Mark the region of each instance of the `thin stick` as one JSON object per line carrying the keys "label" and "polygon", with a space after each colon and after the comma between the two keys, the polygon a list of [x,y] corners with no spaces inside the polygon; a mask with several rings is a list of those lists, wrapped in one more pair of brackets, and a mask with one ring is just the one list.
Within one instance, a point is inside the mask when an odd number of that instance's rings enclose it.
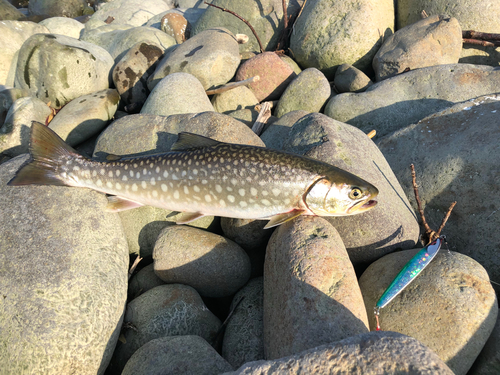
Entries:
{"label": "thin stick", "polygon": [[258,116],[255,122],[252,127],[252,131],[259,136],[260,136],[265,125],[268,120],[271,116],[271,114],[272,102],[265,102],[261,104],[261,108]]}
{"label": "thin stick", "polygon": [[430,240],[431,243],[434,239],[439,237],[441,233],[441,232],[450,216],[451,212],[456,204],[457,204],[457,200],[450,205],[450,206],[444,218],[443,219],[441,224],[437,232],[436,233],[436,237],[431,239]]}
{"label": "thin stick", "polygon": [[489,41],[472,39],[463,39],[463,43],[466,44],[471,44],[483,46],[487,47],[491,47],[500,46],[500,41],[492,41],[494,42]]}
{"label": "thin stick", "polygon": [[462,37],[465,39],[475,39],[486,40],[490,41],[495,40],[500,41],[500,34],[489,33],[479,32],[472,30],[463,30],[462,33]]}
{"label": "thin stick", "polygon": [[292,27],[292,32],[295,36],[295,25],[303,10],[307,1],[308,0],[304,0],[304,1],[296,18],[295,19],[294,23]]}
{"label": "thin stick", "polygon": [[285,30],[288,26],[288,20],[287,13],[286,0],[282,0],[283,13],[284,21],[284,28]]}
{"label": "thin stick", "polygon": [[263,53],[264,49],[258,36],[255,30],[249,22],[239,15],[232,11],[215,5],[207,2],[203,2],[208,5],[229,13],[236,17],[245,23],[251,30],[253,34],[257,40],[260,48],[260,52]]}
{"label": "thin stick", "polygon": [[128,279],[130,279],[132,276],[136,268],[139,263],[143,258],[138,255],[134,261],[134,262],[130,268],[128,275]]}
{"label": "thin stick", "polygon": [[376,130],[371,130],[373,131],[370,131],[367,135],[371,140],[376,134]]}
{"label": "thin stick", "polygon": [[421,202],[418,191],[418,186],[416,182],[416,176],[415,169],[413,164],[410,165],[411,169],[412,181],[414,192],[415,197],[417,202],[418,208],[419,213],[425,230],[425,235],[426,233],[428,240],[432,236],[434,232],[429,226],[426,221],[422,207]]}
{"label": "thin stick", "polygon": [[212,95],[224,92],[235,88],[241,86],[248,85],[254,82],[256,82],[260,80],[260,76],[255,76],[245,80],[234,82],[229,83],[216,88],[211,90],[207,90],[206,93],[208,95]]}

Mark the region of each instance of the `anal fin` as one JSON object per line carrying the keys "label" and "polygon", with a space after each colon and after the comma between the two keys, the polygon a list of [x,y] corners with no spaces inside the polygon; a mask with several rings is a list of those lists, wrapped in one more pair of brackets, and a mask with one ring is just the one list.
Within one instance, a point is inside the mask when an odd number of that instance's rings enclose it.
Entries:
{"label": "anal fin", "polygon": [[109,196],[108,199],[108,203],[105,209],[110,212],[118,212],[143,206],[143,205],[144,204],[133,201],[117,196]]}
{"label": "anal fin", "polygon": [[265,229],[266,229],[280,225],[301,215],[306,211],[303,210],[294,210],[289,212],[272,216],[269,221],[264,228]]}
{"label": "anal fin", "polygon": [[207,215],[197,212],[182,212],[180,216],[176,221],[176,224],[185,224]]}

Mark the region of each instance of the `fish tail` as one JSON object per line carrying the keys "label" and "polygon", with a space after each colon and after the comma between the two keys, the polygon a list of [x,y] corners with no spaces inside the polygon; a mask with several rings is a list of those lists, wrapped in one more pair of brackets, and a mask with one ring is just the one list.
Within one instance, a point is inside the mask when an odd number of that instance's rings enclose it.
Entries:
{"label": "fish tail", "polygon": [[45,185],[74,186],[70,180],[64,178],[66,169],[66,161],[84,158],[71,147],[64,142],[55,132],[39,122],[32,121],[29,150],[31,158],[27,163],[20,168],[13,179],[8,182],[8,185],[14,186],[29,185]]}

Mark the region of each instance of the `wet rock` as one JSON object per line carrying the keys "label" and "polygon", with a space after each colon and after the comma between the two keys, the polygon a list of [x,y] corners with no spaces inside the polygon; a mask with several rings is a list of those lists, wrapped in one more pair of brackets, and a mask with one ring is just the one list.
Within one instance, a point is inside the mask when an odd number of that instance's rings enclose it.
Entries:
{"label": "wet rock", "polygon": [[479,98],[456,105],[448,109],[430,116],[417,123],[406,127],[395,133],[380,140],[378,145],[399,180],[406,195],[411,197],[412,207],[416,207],[408,166],[413,162],[415,166],[419,191],[427,221],[436,227],[441,221],[451,202],[458,201],[445,228],[451,248],[476,260],[484,266],[495,281],[500,280],[500,255],[497,250],[500,243],[500,234],[497,229],[500,224],[499,201],[491,198],[491,192],[499,190],[500,172],[498,165],[498,141],[500,134],[498,123],[498,115],[500,111],[500,94]]}
{"label": "wet rock", "polygon": [[166,227],[160,234],[156,242],[153,254],[155,274],[167,283],[179,283],[188,285],[196,289],[201,296],[208,297],[224,297],[232,295],[244,285],[250,279],[250,260],[242,248],[232,241],[218,235],[195,228],[180,225]]}
{"label": "wet rock", "polygon": [[23,90],[12,88],[8,89],[2,90],[0,92],[0,123],[3,126],[7,113],[15,101],[21,98],[28,96],[27,90]]}
{"label": "wet rock", "polygon": [[339,93],[350,92],[360,92],[364,91],[373,84],[369,77],[360,70],[351,65],[347,64],[341,64],[338,68],[335,74],[334,82],[335,88]]}
{"label": "wet rock", "polygon": [[244,365],[237,370],[223,375],[244,375],[303,373],[321,373],[325,374],[334,373],[352,373],[353,368],[358,369],[360,373],[367,374],[374,373],[376,368],[377,373],[414,375],[427,374],[452,375],[453,373],[439,357],[431,350],[413,338],[393,332],[373,332],[348,338],[331,344],[323,345],[313,349],[307,350],[295,355],[271,361],[257,361]]}
{"label": "wet rock", "polygon": [[49,33],[48,29],[45,27],[29,21],[0,21],[0,49],[3,53],[0,53],[0,85],[3,85],[13,87],[17,61],[18,53],[25,40],[29,38],[32,35],[38,33]]}
{"label": "wet rock", "polygon": [[66,17],[71,18],[80,16],[84,14],[84,10],[86,6],[86,2],[83,0],[66,0],[62,2],[57,0],[30,0],[28,8],[31,15],[44,15],[52,17]]}
{"label": "wet rock", "polygon": [[176,13],[166,13],[162,18],[160,22],[160,29],[164,32],[171,36],[176,40],[177,44],[180,44],[186,41],[190,36],[191,26],[188,22],[183,15]]}
{"label": "wet rock", "polygon": [[285,63],[273,52],[266,52],[255,56],[241,64],[236,74],[235,81],[241,81],[252,77],[259,76],[259,80],[246,86],[251,89],[259,102],[278,99],[284,91],[288,85],[296,76],[292,69]]}
{"label": "wet rock", "polygon": [[43,102],[37,98],[29,97],[24,97],[15,101],[7,113],[4,124],[0,129],[0,153],[12,157],[28,152],[29,141],[30,137],[30,130],[32,121],[37,121],[43,123],[51,113],[50,108]]}
{"label": "wet rock", "polygon": [[278,150],[282,150],[284,141],[287,137],[290,131],[290,128],[301,118],[310,113],[299,109],[298,111],[292,111],[287,113],[282,116],[276,121],[271,124],[266,128],[261,136],[262,141],[265,143],[266,147]]}
{"label": "wet rock", "polygon": [[500,340],[500,314],[497,318],[497,321],[493,330],[488,340],[482,350],[480,354],[477,358],[469,372],[470,374],[479,375],[493,375],[497,373],[500,368],[499,366],[500,362],[500,350],[499,346]]}
{"label": "wet rock", "polygon": [[150,77],[148,86],[151,91],[159,81],[168,75],[174,73],[182,72],[191,74],[199,80],[205,90],[228,82],[234,75],[240,63],[240,59],[237,41],[233,34],[226,29],[222,28],[215,28],[203,32],[190,38],[164,57],[158,65],[154,74]]}
{"label": "wet rock", "polygon": [[354,270],[341,238],[333,226],[324,219],[317,217],[299,217],[279,226],[272,235],[267,248],[264,270],[264,351],[267,359],[274,359],[298,353],[304,350],[359,334],[368,332],[368,320]]}
{"label": "wet rock", "polygon": [[[264,0],[257,2],[242,0],[215,0],[212,4],[235,11],[252,25],[260,39],[264,50],[275,50],[284,25],[282,21],[283,17],[283,6],[281,0]],[[213,7],[208,7],[193,27],[192,36],[214,27],[225,27],[235,34],[245,34],[249,36],[249,42],[245,44],[240,45],[240,52],[247,52],[260,51],[258,41],[250,31],[247,25],[237,18],[227,12],[223,12]],[[299,3],[295,1],[287,2],[287,15],[295,14],[299,11],[300,7]]]}
{"label": "wet rock", "polygon": [[37,24],[44,26],[50,31],[47,32],[54,34],[58,34],[63,35],[77,39],[79,39],[82,31],[85,27],[84,24],[72,18],[62,17],[53,17],[43,20]]}
{"label": "wet rock", "polygon": [[[472,259],[459,253],[442,251],[435,258],[407,288],[388,305],[380,310],[380,323],[383,330],[398,332],[415,338],[435,352],[450,368],[457,375],[465,375],[478,355],[492,331],[498,314],[498,305],[494,291],[489,281],[488,275],[482,266]],[[376,326],[372,308],[396,275],[419,250],[405,251],[387,255],[369,266],[360,279],[360,285],[370,319],[370,325],[373,330]]]}
{"label": "wet rock", "polygon": [[3,20],[11,20],[16,21],[21,20],[25,18],[25,15],[22,13],[8,1],[6,0],[0,0],[0,19]]}
{"label": "wet rock", "polygon": [[294,31],[290,38],[290,47],[293,51],[295,59],[304,68],[314,67],[322,71],[329,80],[333,80],[335,71],[339,65],[346,63],[350,64],[363,71],[368,71],[371,67],[372,60],[376,52],[381,45],[383,37],[391,35],[394,28],[394,6],[392,0],[358,0],[350,2],[341,3],[333,7],[327,2],[307,2],[302,13],[294,25]]}
{"label": "wet rock", "polygon": [[231,365],[218,354],[216,350],[212,347],[202,338],[198,336],[192,335],[190,336],[175,336],[165,337],[149,341],[138,350],[134,354],[127,363],[121,375],[143,375],[158,374],[169,375],[210,374],[217,375],[224,371],[232,371]]}
{"label": "wet rock", "polygon": [[476,97],[500,91],[500,68],[465,64],[452,64],[429,67],[415,70],[385,80],[373,85],[363,93],[346,93],[334,96],[327,104],[324,113],[332,118],[355,126],[366,132],[376,129],[378,138],[418,121],[427,116],[449,107],[456,103]]}
{"label": "wet rock", "polygon": [[166,283],[158,277],[154,272],[154,264],[150,264],[143,268],[132,277],[129,282],[128,295],[129,293],[129,299],[132,300],[151,289],[157,286],[163,285]]}
{"label": "wet rock", "polygon": [[[195,113],[210,111],[215,111],[200,81],[193,75],[186,73],[172,73],[161,80],[154,88],[141,109],[141,113],[168,116],[176,114]],[[168,106],[164,105],[168,102]]]}
{"label": "wet rock", "polygon": [[102,211],[107,199],[103,195],[89,189],[47,186],[5,186],[27,157],[19,157],[0,165],[0,204],[2,211],[0,218],[0,258],[3,265],[0,280],[2,299],[0,314],[0,328],[4,342],[0,355],[0,365],[2,372],[11,374],[32,373],[54,373],[103,374],[108,364],[119,335],[126,298],[128,253],[123,232],[117,214]]}
{"label": "wet rock", "polygon": [[458,63],[459,58],[462,47],[462,30],[456,18],[442,15],[433,15],[401,29],[386,39],[374,58],[373,63],[377,82],[401,73],[408,68],[414,70],[420,68],[438,65]]}
{"label": "wet rock", "polygon": [[278,103],[274,113],[276,117],[280,117],[289,112],[297,110],[302,110],[310,112],[319,112],[329,98],[331,93],[330,85],[324,74],[314,68],[308,68],[300,73],[286,88]]}
{"label": "wet rock", "polygon": [[242,109],[251,109],[259,103],[259,102],[253,93],[250,89],[244,86],[240,86],[235,88],[213,96],[211,102],[214,107],[215,111],[220,113],[229,114],[230,112]]}
{"label": "wet rock", "polygon": [[124,342],[119,342],[114,353],[109,370],[113,374],[120,374],[129,358],[141,347],[152,340],[169,336],[197,335],[211,343],[221,324],[220,320],[208,310],[198,293],[191,287],[179,284],[171,284],[158,286],[148,291],[131,301],[127,306],[124,322],[132,327],[124,331]]}
{"label": "wet rock", "polygon": [[357,215],[338,217],[325,217],[338,231],[349,254],[351,261],[356,265],[367,262],[371,262],[385,254],[392,252],[397,249],[410,249],[414,247],[419,235],[419,227],[414,213],[404,192],[386,160],[378,148],[365,134],[355,127],[333,120],[321,114],[308,114],[295,123],[283,144],[283,150],[307,156],[323,161],[359,176],[374,185],[379,191],[379,195],[374,199],[378,202],[376,207],[366,212]]}
{"label": "wet rock", "polygon": [[263,278],[259,277],[251,280],[235,295],[231,304],[230,311],[238,304],[225,329],[222,351],[222,355],[235,369],[246,363],[264,359],[263,328]]}
{"label": "wet rock", "polygon": [[108,89],[91,94],[82,96],[73,100],[60,110],[50,123],[49,127],[53,130],[67,143],[72,146],[80,144],[103,130],[111,119],[116,111],[120,97],[118,93],[115,89]]}
{"label": "wet rock", "polygon": [[109,88],[110,71],[114,63],[108,52],[101,48],[90,43],[80,41],[66,36],[53,34],[35,34],[26,40],[19,53],[15,79],[15,87],[28,90],[31,94],[47,103],[50,102],[52,107],[60,108],[72,100],[81,96]]}
{"label": "wet rock", "polygon": [[149,90],[147,87],[147,80],[153,72],[155,68],[155,64],[163,54],[163,48],[155,43],[148,43],[142,42],[133,46],[128,51],[116,65],[113,71],[113,82],[121,97],[121,106],[126,108],[128,112],[135,113],[139,112],[147,98],[149,94]]}

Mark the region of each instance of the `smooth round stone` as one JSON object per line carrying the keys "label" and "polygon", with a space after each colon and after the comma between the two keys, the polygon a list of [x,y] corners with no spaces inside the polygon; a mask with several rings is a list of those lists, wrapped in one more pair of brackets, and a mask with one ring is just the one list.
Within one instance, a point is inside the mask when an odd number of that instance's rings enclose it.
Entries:
{"label": "smooth round stone", "polygon": [[[258,118],[259,112],[255,110],[255,106],[253,109],[244,109],[238,110],[228,113],[228,115],[237,120],[247,125],[251,129]],[[266,127],[275,122],[277,118],[271,115],[266,123]]]}
{"label": "smooth round stone", "polygon": [[0,273],[1,304],[0,309],[0,327],[3,343],[0,352],[0,372],[7,374],[103,374],[108,364],[119,335],[126,301],[127,275],[129,259],[127,246],[118,215],[103,211],[107,201],[104,195],[89,189],[53,186],[5,186],[28,157],[22,156],[0,165],[0,205],[2,212],[0,216],[0,259],[2,266]]}
{"label": "smooth round stone", "polygon": [[114,62],[109,53],[100,47],[89,43],[80,41],[66,36],[53,34],[36,34],[27,39],[20,51],[16,70],[15,87],[28,90],[31,94],[47,103],[50,102],[52,107],[59,108],[76,98],[80,96],[107,89],[109,85],[110,72]]}
{"label": "smooth round stone", "polygon": [[72,18],[80,16],[84,14],[84,10],[86,6],[86,0],[66,0],[62,1],[56,0],[30,0],[28,8],[31,15],[43,15],[53,17],[65,17]]}
{"label": "smooth round stone", "polygon": [[171,336],[196,335],[201,337],[210,343],[214,340],[215,336],[221,325],[220,320],[208,310],[198,293],[191,287],[179,284],[156,286],[128,303],[123,321],[134,327],[123,330],[124,342],[119,342],[116,348],[108,371],[112,374],[121,374],[125,365],[130,358],[140,347],[154,339]]}
{"label": "smooth round stone", "polygon": [[289,112],[300,110],[311,112],[319,112],[329,98],[331,93],[330,85],[324,74],[315,68],[308,68],[300,73],[286,88],[278,103],[274,113],[275,117],[280,117]]}
{"label": "smooth round stone", "polygon": [[36,121],[44,123],[51,112],[50,108],[42,101],[36,98],[30,97],[22,97],[14,102],[7,113],[2,127],[0,127],[0,153],[12,157],[28,152],[31,125],[32,121]]}
{"label": "smooth round stone", "polygon": [[323,218],[301,216],[279,226],[272,235],[267,248],[264,269],[264,350],[266,359],[274,359],[298,353],[304,350],[359,334],[368,332],[368,321],[362,297],[353,267],[341,238],[335,228]]}
{"label": "smooth round stone", "polygon": [[39,22],[39,25],[46,26],[50,33],[63,35],[77,39],[79,39],[81,35],[82,30],[85,28],[84,24],[72,18],[62,17],[51,17]]}
{"label": "smooth round stone", "polygon": [[263,326],[263,292],[264,286],[262,276],[249,281],[234,297],[229,310],[234,312],[225,329],[224,338],[222,348],[222,355],[235,369],[246,363],[264,359]]}
{"label": "smooth round stone", "polygon": [[132,277],[129,282],[128,292],[130,301],[151,289],[157,286],[163,285],[166,283],[159,278],[154,272],[154,264],[152,263],[147,266],[143,268]]}
{"label": "smooth round stone", "polygon": [[336,89],[339,93],[350,92],[360,92],[365,91],[368,87],[372,85],[373,83],[367,75],[360,70],[348,64],[341,64],[338,68],[335,74],[334,83]]}
{"label": "smooth round stone", "polygon": [[151,18],[144,26],[155,27],[153,28],[161,29],[161,21],[166,14],[173,13],[181,15],[187,20],[188,24],[194,25],[200,17],[205,11],[202,6],[208,7],[205,3],[198,2],[196,7],[185,7],[180,5],[176,8],[158,14]]}
{"label": "smooth round stone", "polygon": [[0,50],[2,51],[0,54],[0,85],[10,86],[10,87],[14,86],[14,80],[17,62],[17,57],[20,49],[24,42],[32,35],[39,33],[48,33],[49,31],[46,27],[29,21],[0,21]]}
{"label": "smooth round stone", "polygon": [[25,18],[25,15],[21,12],[15,7],[7,0],[0,0],[0,19],[3,20],[13,20],[15,21],[20,20]]}
{"label": "smooth round stone", "polygon": [[25,90],[11,88],[0,91],[0,123],[3,126],[7,113],[15,101],[21,98],[26,97],[30,94]]}
{"label": "smooth round stone", "polygon": [[[197,113],[209,111],[215,111],[207,95],[203,86],[195,76],[187,73],[172,73],[161,80],[154,88],[141,109],[141,113],[168,116],[176,114]],[[168,106],[164,105],[168,102]]]}
{"label": "smooth round stone", "polygon": [[283,142],[287,137],[290,131],[290,128],[299,120],[304,116],[309,114],[309,112],[301,110],[292,111],[285,114],[278,119],[267,127],[261,135],[262,140],[268,148],[279,150],[283,150]]}
{"label": "smooth round stone", "polygon": [[257,361],[245,364],[236,371],[222,374],[223,375],[248,375],[300,373],[309,374],[351,374],[355,368],[361,374],[371,374],[375,373],[386,374],[395,374],[418,375],[424,374],[443,375],[453,375],[453,373],[439,357],[431,350],[413,338],[393,332],[372,332],[365,334],[354,336],[331,344],[323,345],[313,349],[307,350],[295,355],[275,360],[265,361]]}
{"label": "smooth round stone", "polygon": [[183,15],[176,13],[166,13],[162,18],[160,24],[160,28],[162,31],[175,38],[176,42],[180,44],[184,42],[189,38],[191,26],[190,25]]}
{"label": "smooth round stone", "polygon": [[[432,350],[445,362],[456,375],[465,375],[475,360],[494,328],[498,312],[498,303],[487,273],[481,265],[469,257],[458,253],[442,250],[434,259],[403,292],[380,311],[380,323],[383,330],[398,332],[415,338]],[[372,330],[376,326],[373,310],[378,299],[403,267],[420,249],[389,254],[370,265],[359,280]]]}
{"label": "smooth round stone", "polygon": [[215,28],[203,32],[192,37],[167,54],[159,63],[154,73],[149,80],[148,86],[151,90],[165,77],[173,73],[188,73],[196,77],[201,83],[205,90],[227,83],[234,75],[240,63],[239,47],[235,37],[229,30],[222,28]]}
{"label": "smooth round stone", "polygon": [[244,285],[250,278],[250,260],[244,250],[235,243],[221,236],[195,228],[180,225],[166,227],[160,234],[156,242],[153,254],[155,274],[167,283],[179,283],[191,286],[199,292],[203,297],[224,297],[232,295]]}
{"label": "smooth round stone", "polygon": [[193,335],[189,336],[175,336],[165,337],[149,341],[138,350],[134,354],[127,363],[121,375],[149,375],[153,374],[172,375],[210,374],[217,375],[224,372],[233,370],[231,365],[217,353],[217,351],[202,338],[198,336]]}
{"label": "smooth round stone", "polygon": [[234,111],[244,109],[251,109],[259,103],[259,102],[253,93],[250,89],[244,86],[240,86],[235,88],[213,96],[211,102],[215,110],[220,113],[228,114]]}
{"label": "smooth round stone", "polygon": [[104,129],[113,116],[117,109],[120,98],[118,92],[114,89],[108,89],[91,94],[82,96],[73,100],[63,107],[51,121],[49,127],[53,130],[67,143],[72,146],[77,145],[98,134]]}

